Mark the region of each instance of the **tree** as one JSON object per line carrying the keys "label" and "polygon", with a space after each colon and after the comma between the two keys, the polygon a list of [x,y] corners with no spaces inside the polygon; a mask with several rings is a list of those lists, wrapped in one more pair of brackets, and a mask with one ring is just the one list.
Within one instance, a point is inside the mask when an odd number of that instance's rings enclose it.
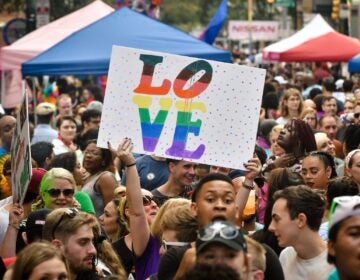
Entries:
{"label": "tree", "polygon": [[[52,20],[59,18],[80,8],[94,1],[92,0],[66,0],[62,1],[54,0],[50,0],[50,16]],[[36,0],[0,0],[0,12],[25,12],[27,5],[35,5]],[[111,6],[114,6],[114,0],[102,0]]]}
{"label": "tree", "polygon": [[189,31],[195,27],[200,24],[199,16],[200,8],[198,4],[198,0],[184,0],[180,1],[176,0],[166,0],[162,3],[161,8],[160,17],[162,21],[170,25],[176,26],[182,30]]}

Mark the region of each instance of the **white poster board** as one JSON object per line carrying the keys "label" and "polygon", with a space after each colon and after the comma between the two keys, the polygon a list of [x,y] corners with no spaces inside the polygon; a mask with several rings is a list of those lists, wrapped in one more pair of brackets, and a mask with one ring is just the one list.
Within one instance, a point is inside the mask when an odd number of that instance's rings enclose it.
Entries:
{"label": "white poster board", "polygon": [[23,90],[24,96],[22,104],[20,110],[17,114],[17,118],[11,146],[11,158],[12,180],[12,185],[13,201],[22,204],[24,200],[29,182],[30,182],[32,174],[30,141],[29,130],[28,101],[28,95],[24,82]]}
{"label": "white poster board", "polygon": [[261,69],[200,59],[129,48],[114,46],[112,53],[98,141],[98,146],[106,148],[108,140],[115,148],[124,137],[131,138],[134,144],[134,152],[142,154],[153,154],[164,157],[179,159],[212,165],[243,169],[243,163],[252,158],[255,142],[265,75],[265,70]]}

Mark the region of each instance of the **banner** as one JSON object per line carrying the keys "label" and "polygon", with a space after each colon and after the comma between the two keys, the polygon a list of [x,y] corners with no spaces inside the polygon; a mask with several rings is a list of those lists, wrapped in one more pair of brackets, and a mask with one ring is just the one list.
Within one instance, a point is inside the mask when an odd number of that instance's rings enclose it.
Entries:
{"label": "banner", "polygon": [[12,185],[13,201],[22,204],[26,194],[27,188],[32,176],[31,155],[30,142],[29,127],[28,104],[28,94],[27,90],[25,86],[25,82],[23,82],[23,92],[24,96],[22,104],[20,110],[17,114],[16,124],[11,146],[11,159],[12,179]]}
{"label": "banner", "polygon": [[[253,41],[277,41],[279,38],[279,25],[277,21],[251,21],[251,37]],[[232,40],[240,40],[249,39],[249,31],[250,29],[248,21],[242,21],[230,20],[228,26],[228,38]]]}
{"label": "banner", "polygon": [[122,47],[113,46],[98,141],[98,146],[106,148],[108,140],[115,148],[124,137],[131,138],[134,144],[134,152],[142,154],[154,154],[158,156],[185,160],[212,165],[243,169],[243,163],[253,156],[265,75],[265,70],[261,69],[194,58]]}

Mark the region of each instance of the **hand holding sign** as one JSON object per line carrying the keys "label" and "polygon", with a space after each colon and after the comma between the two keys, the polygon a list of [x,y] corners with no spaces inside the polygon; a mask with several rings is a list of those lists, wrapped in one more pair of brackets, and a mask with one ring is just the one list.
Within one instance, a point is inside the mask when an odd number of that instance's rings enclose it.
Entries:
{"label": "hand holding sign", "polygon": [[244,167],[245,167],[247,172],[246,173],[245,178],[251,181],[255,181],[254,180],[261,172],[261,168],[262,166],[259,158],[255,157],[251,159],[246,163],[244,163]]}
{"label": "hand holding sign", "polygon": [[118,150],[114,150],[110,142],[108,142],[108,146],[113,155],[114,153],[120,160],[124,162],[127,167],[130,166],[135,165],[135,159],[132,153],[133,147],[133,145],[130,138],[126,138],[122,140],[117,149]]}
{"label": "hand holding sign", "polygon": [[108,140],[115,146],[125,137],[131,138],[134,144],[134,152],[144,154],[154,154],[162,157],[180,159],[213,165],[240,169],[244,168],[241,163],[251,157],[255,143],[261,98],[266,70],[193,58],[122,47],[113,47],[107,86],[98,141],[98,146],[106,148]]}

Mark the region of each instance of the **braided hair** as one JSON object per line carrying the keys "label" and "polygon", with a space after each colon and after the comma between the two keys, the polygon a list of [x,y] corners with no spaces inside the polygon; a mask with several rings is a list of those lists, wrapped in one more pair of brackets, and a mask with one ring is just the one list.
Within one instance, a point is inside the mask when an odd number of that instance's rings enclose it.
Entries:
{"label": "braided hair", "polygon": [[294,140],[293,152],[296,157],[300,157],[311,152],[312,151],[316,151],[317,148],[314,134],[311,128],[307,123],[302,120],[298,119],[293,119],[290,121],[295,133],[292,136],[292,140]]}

